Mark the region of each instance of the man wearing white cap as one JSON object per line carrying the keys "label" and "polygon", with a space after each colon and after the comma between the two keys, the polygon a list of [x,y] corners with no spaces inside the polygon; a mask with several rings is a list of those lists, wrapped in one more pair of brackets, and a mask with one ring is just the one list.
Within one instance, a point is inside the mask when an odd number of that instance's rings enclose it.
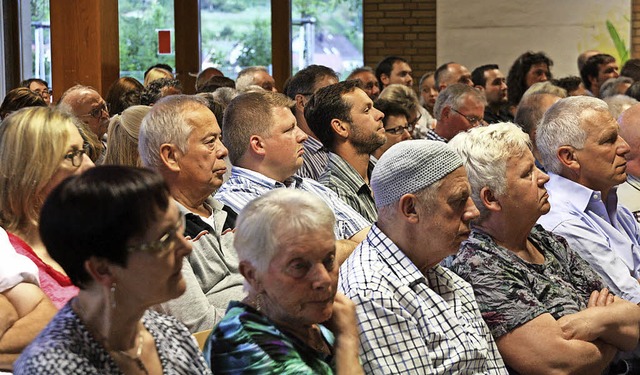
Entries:
{"label": "man wearing white cap", "polygon": [[379,160],[372,173],[371,184],[379,214],[367,237],[340,268],[339,287],[356,305],[360,329],[362,361],[366,373],[385,374],[426,373],[431,374],[463,373],[468,374],[507,374],[503,361],[488,328],[482,318],[470,285],[438,263],[443,259],[457,252],[460,244],[469,235],[469,222],[480,214],[470,198],[470,188],[462,162],[456,153],[445,143],[427,140],[409,140],[392,146]]}

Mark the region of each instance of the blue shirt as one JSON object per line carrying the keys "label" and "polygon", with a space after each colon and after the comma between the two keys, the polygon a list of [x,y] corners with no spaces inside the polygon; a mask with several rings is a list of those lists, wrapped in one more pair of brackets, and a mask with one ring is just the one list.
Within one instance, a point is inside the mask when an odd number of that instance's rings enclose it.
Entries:
{"label": "blue shirt", "polygon": [[553,173],[548,173],[551,179],[545,185],[550,197],[551,211],[537,221],[546,229],[565,238],[571,247],[597,271],[611,290],[622,298],[640,304],[640,285],[637,280],[640,276],[640,240],[638,224],[629,210],[619,205],[615,188],[610,191],[609,196],[603,200],[600,193]]}
{"label": "blue shirt", "polygon": [[231,178],[221,186],[214,198],[232,208],[238,214],[248,202],[271,190],[278,188],[291,188],[304,190],[315,194],[323,200],[332,210],[336,218],[335,234],[337,239],[348,239],[371,224],[343,201],[332,191],[314,180],[292,176],[283,183],[270,178],[258,172],[239,167],[233,165]]}

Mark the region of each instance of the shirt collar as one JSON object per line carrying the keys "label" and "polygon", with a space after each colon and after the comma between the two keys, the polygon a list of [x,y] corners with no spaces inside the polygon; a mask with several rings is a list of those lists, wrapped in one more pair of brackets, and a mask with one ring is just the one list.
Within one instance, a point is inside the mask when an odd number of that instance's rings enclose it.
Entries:
{"label": "shirt collar", "polygon": [[247,179],[256,184],[268,188],[295,187],[299,186],[302,182],[302,178],[294,175],[290,177],[283,183],[252,170],[236,166],[232,166],[232,171],[231,178]]}

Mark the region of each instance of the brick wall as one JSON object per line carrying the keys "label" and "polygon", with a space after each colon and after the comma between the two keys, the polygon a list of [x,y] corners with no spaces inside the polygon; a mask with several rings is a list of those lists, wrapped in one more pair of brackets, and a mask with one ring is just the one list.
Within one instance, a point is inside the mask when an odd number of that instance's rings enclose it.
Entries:
{"label": "brick wall", "polygon": [[363,0],[364,56],[364,64],[374,68],[380,60],[389,55],[396,55],[406,58],[410,63],[414,72],[414,81],[416,86],[421,75],[428,70],[435,70],[436,66],[436,0],[405,0],[401,2],[397,0]]}
{"label": "brick wall", "polygon": [[640,0],[631,0],[631,49],[631,58],[640,58]]}

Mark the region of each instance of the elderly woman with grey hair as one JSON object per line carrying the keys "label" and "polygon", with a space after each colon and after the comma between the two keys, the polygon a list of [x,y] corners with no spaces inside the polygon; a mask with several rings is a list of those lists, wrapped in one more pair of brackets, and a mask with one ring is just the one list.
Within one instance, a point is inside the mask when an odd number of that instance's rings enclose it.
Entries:
{"label": "elderly woman with grey hair", "polygon": [[452,270],[472,285],[482,314],[495,339],[503,359],[512,372],[527,374],[536,373],[545,374],[560,371],[568,373],[599,374],[610,364],[617,350],[631,350],[638,344],[640,315],[640,307],[610,294],[598,274],[578,255],[570,249],[565,239],[545,230],[535,222],[551,208],[544,185],[550,178],[535,166],[529,137],[513,123],[499,123],[486,127],[474,128],[453,138],[449,143],[460,155],[466,168],[472,191],[472,198],[480,211],[480,216],[472,225],[472,231],[468,240],[464,241],[456,258],[451,265]]}
{"label": "elderly woman with grey hair", "polygon": [[329,374],[338,373],[363,374],[358,357],[359,343],[354,304],[342,294],[336,294],[338,270],[335,257],[334,216],[332,211],[318,198],[309,193],[290,189],[276,189],[252,201],[243,209],[238,218],[234,245],[240,260],[240,271],[244,277],[248,296],[241,302],[231,302],[224,318],[214,329],[203,351],[214,373],[238,373]]}

